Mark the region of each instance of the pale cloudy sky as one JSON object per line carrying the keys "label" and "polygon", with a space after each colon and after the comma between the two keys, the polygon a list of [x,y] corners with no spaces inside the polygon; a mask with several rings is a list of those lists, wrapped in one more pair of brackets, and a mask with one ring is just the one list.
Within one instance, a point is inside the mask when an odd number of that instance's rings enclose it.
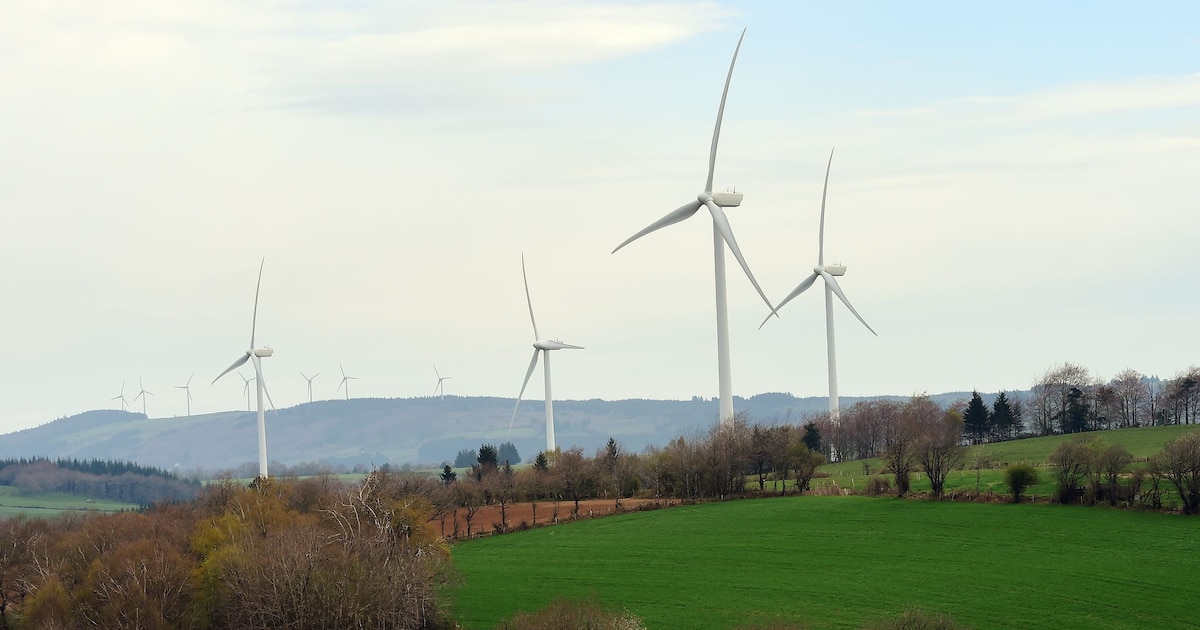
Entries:
{"label": "pale cloudy sky", "polygon": [[[182,386],[192,373],[193,413],[226,410],[245,404],[237,375],[208,383],[247,347],[257,265],[266,256],[257,339],[277,350],[263,365],[276,405],[306,401],[302,371],[313,374],[316,397],[334,397],[344,363],[354,396],[413,397],[433,392],[435,362],[452,394],[516,395],[533,341],[521,283],[520,253],[525,253],[540,332],[588,348],[555,354],[556,398],[684,398],[716,395],[711,226],[704,212],[611,254],[615,245],[700,192],[722,80],[740,30],[748,28],[729,94],[715,183],[747,193],[730,218],[741,247],[769,297],[781,300],[815,264],[821,180],[828,151],[836,146],[828,203],[827,257],[850,266],[841,287],[880,336],[874,338],[840,306],[836,314],[842,395],[1026,388],[1047,367],[1070,360],[1107,377],[1127,367],[1167,377],[1197,361],[1200,212],[1200,6],[1193,3],[877,2],[255,2],[7,2],[0,19],[0,433],[112,405],[123,383],[131,401],[143,378],[152,418],[185,413]],[[822,395],[826,392],[822,292],[803,295],[760,331],[766,308],[729,258],[734,392]],[[526,395],[541,398],[540,378]]]}

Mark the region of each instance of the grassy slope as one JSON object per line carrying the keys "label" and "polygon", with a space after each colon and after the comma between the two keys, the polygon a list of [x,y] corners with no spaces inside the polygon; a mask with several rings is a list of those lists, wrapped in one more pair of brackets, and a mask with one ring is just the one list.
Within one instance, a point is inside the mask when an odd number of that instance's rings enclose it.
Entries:
{"label": "grassy slope", "polygon": [[89,503],[86,497],[62,493],[46,493],[31,495],[19,495],[14,487],[8,486],[0,486],[0,517],[8,517],[22,515],[37,517],[47,516],[52,517],[67,511],[78,511],[82,510],[110,512],[123,510],[136,509],[137,505],[99,499]]}
{"label": "grassy slope", "polygon": [[489,628],[518,611],[541,608],[557,594],[580,598],[594,591],[604,603],[627,608],[645,619],[649,628],[730,628],[741,624],[788,620],[814,628],[851,628],[871,619],[894,615],[911,605],[951,614],[959,621],[978,628],[1183,628],[1195,625],[1194,603],[1200,599],[1200,519],[1160,514],[1042,505],[993,505],[811,496],[711,504],[620,516],[456,544],[452,554],[465,579],[456,599],[458,616],[467,629]]}

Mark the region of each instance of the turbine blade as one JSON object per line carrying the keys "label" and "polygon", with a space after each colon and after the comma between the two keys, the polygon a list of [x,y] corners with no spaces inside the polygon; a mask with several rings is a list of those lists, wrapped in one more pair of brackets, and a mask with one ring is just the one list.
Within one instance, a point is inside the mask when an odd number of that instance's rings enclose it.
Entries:
{"label": "turbine blade", "polygon": [[514,409],[510,423],[509,432],[511,435],[511,430],[524,392],[535,369],[539,358],[540,350],[535,349],[524,380],[515,403]]}
{"label": "turbine blade", "polygon": [[223,376],[231,371],[244,365],[251,355],[247,352],[230,366],[227,368],[213,380],[211,384],[213,384]]}
{"label": "turbine blade", "polygon": [[865,321],[854,308],[850,303],[840,288],[835,278],[827,273],[823,272],[822,275],[827,284],[837,296],[864,326],[876,336],[878,335]]}
{"label": "turbine blade", "polygon": [[194,378],[194,373],[192,373],[189,377],[188,381],[185,383],[185,387],[191,386],[190,385],[191,380]]}
{"label": "turbine blade", "polygon": [[702,205],[700,201],[696,200],[684,205],[668,214],[654,223],[635,234],[622,243],[611,252],[615,253],[628,244],[641,237],[662,228],[682,221],[694,215]]}
{"label": "turbine blade", "polygon": [[304,380],[309,380],[307,376],[301,371],[299,373],[301,374],[302,378],[306,379]]}
{"label": "turbine blade", "polygon": [[759,328],[761,329],[772,316],[778,316],[778,312],[785,305],[793,299],[801,294],[813,285],[818,276],[815,271],[804,280],[782,301],[775,307],[774,312],[766,317]]}
{"label": "turbine blade", "polygon": [[255,369],[256,377],[261,385],[271,407],[274,411],[275,407],[271,398],[268,387],[262,374],[260,357],[254,356],[253,362]]}
{"label": "turbine blade", "polygon": [[820,229],[819,234],[819,252],[818,265],[824,267],[823,256],[824,228],[825,222],[825,216],[826,200],[829,177],[833,155],[833,149],[831,149],[825,177],[821,205]]}
{"label": "turbine blade", "polygon": [[522,270],[527,301],[528,306],[535,335],[534,334],[535,341],[540,339],[534,316],[528,284],[523,253],[522,254]]}
{"label": "turbine blade", "polygon": [[345,379],[346,373],[345,375],[344,368],[341,362],[339,362],[339,368],[343,376],[343,379]]}
{"label": "turbine blade", "polygon": [[738,53],[747,29],[743,29],[730,64],[722,94],[712,140],[710,151],[708,173],[704,190],[708,193],[712,193],[715,165],[716,155],[720,131],[727,95]]}
{"label": "turbine blade", "polygon": [[741,266],[757,292],[774,314],[777,309],[773,306],[755,279],[738,246],[727,218],[723,210],[710,199],[706,203],[715,225],[728,246]]}
{"label": "turbine blade", "polygon": [[260,271],[258,277],[258,281],[256,285],[256,291],[253,315],[252,320],[252,333],[250,345],[252,351],[255,347],[255,338],[256,324],[257,306],[259,297],[259,293],[261,285],[261,279],[263,268],[265,265],[265,256],[260,264]]}

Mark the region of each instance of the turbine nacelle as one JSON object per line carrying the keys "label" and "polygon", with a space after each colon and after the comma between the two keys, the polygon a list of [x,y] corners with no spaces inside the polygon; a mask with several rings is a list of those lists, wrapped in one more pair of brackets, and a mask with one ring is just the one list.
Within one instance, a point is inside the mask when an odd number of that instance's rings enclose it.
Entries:
{"label": "turbine nacelle", "polygon": [[821,275],[825,273],[831,276],[839,277],[845,275],[847,268],[845,265],[835,264],[824,266],[819,265],[813,268],[814,273]]}
{"label": "turbine nacelle", "polygon": [[713,193],[711,198],[715,204],[722,208],[729,207],[739,207],[743,199],[743,193],[732,191],[721,191]]}
{"label": "turbine nacelle", "polygon": [[269,347],[263,347],[261,348],[257,348],[249,352],[255,356],[260,357],[271,357],[273,354],[273,349]]}
{"label": "turbine nacelle", "polygon": [[532,344],[535,349],[547,351],[565,349],[583,349],[583,347],[567,344],[557,340],[540,340],[542,341],[537,341]]}

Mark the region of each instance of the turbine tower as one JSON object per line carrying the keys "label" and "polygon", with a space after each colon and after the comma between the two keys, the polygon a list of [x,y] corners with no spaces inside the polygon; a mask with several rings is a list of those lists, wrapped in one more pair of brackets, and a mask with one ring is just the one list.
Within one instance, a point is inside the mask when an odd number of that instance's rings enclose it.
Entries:
{"label": "turbine tower", "polygon": [[824,240],[825,208],[829,176],[833,154],[831,149],[822,195],[818,258],[817,266],[813,268],[813,272],[807,277],[786,297],[773,310],[772,314],[767,316],[760,328],[786,304],[812,286],[818,277],[822,278],[825,289],[825,312],[827,335],[828,378],[829,388],[829,406],[831,421],[837,423],[839,415],[839,406],[833,312],[833,294],[837,296],[857,319],[873,334],[878,335],[865,321],[853,307],[841,289],[835,277],[846,274],[846,266],[838,264],[824,265]]}
{"label": "turbine tower", "polygon": [[435,387],[434,394],[438,394],[440,399],[444,399],[444,389],[443,382],[453,377],[446,376],[448,377],[442,377],[438,371],[435,364],[434,366],[435,374],[437,377],[437,383]]}
{"label": "turbine tower", "polygon": [[704,189],[695,199],[680,207],[634,235],[613,250],[613,254],[638,238],[662,228],[682,221],[691,217],[702,207],[707,208],[713,222],[713,233],[719,389],[720,419],[723,424],[732,422],[734,416],[729,338],[725,262],[725,247],[729,248],[756,290],[768,307],[774,309],[753,275],[739,248],[723,208],[740,206],[743,194],[734,192],[713,192],[713,182],[717,148],[724,107],[737,55],[745,33],[743,29],[729,67],[721,98],[710,148],[707,176]]}
{"label": "turbine tower", "polygon": [[547,451],[555,451],[555,438],[553,416],[553,405],[551,383],[550,352],[554,350],[567,349],[584,349],[579,346],[566,344],[556,339],[541,339],[538,332],[532,306],[525,267],[524,258],[522,253],[522,270],[528,306],[535,337],[534,350],[526,375],[516,401],[509,429],[510,434],[523,394],[536,367],[540,354],[544,353],[545,414],[546,422]]}
{"label": "turbine tower", "polygon": [[187,414],[190,418],[190,402],[192,401],[192,397],[190,393],[190,382],[194,376],[194,372],[186,382],[184,386],[175,386],[175,388],[184,389],[186,394],[187,408]]}
{"label": "turbine tower", "polygon": [[339,368],[343,376],[343,378],[339,385],[338,390],[340,391],[344,386],[346,400],[349,400],[349,386],[348,384],[350,380],[357,380],[357,377],[351,376],[347,376],[341,363],[339,361]]}
{"label": "turbine tower", "polygon": [[[254,367],[257,393],[257,411],[259,476],[267,479],[267,459],[264,394],[269,402],[270,398],[263,376],[261,364],[261,358],[273,356],[273,349],[269,347],[256,347],[255,338],[258,298],[261,286],[261,278],[265,261],[265,257],[260,265],[252,319],[252,330],[249,348],[245,350],[243,355],[214,379],[213,384],[226,374],[240,367],[249,360]],[[246,385],[248,389],[248,379]]]}
{"label": "turbine tower", "polygon": [[140,390],[138,394],[135,396],[134,401],[135,402],[140,398],[143,403],[143,413],[148,419],[148,415],[146,411],[146,404],[147,396],[155,394],[144,389],[141,376],[139,374],[139,386]]}
{"label": "turbine tower", "polygon": [[125,382],[123,382],[119,395],[110,399],[111,400],[120,400],[122,412],[127,410],[127,400],[124,394],[123,389],[124,391]]}
{"label": "turbine tower", "polygon": [[311,377],[305,376],[303,372],[300,372],[301,376],[307,381],[307,386],[309,398],[309,402],[312,403],[313,402],[312,387],[312,382],[320,373],[316,373]]}

